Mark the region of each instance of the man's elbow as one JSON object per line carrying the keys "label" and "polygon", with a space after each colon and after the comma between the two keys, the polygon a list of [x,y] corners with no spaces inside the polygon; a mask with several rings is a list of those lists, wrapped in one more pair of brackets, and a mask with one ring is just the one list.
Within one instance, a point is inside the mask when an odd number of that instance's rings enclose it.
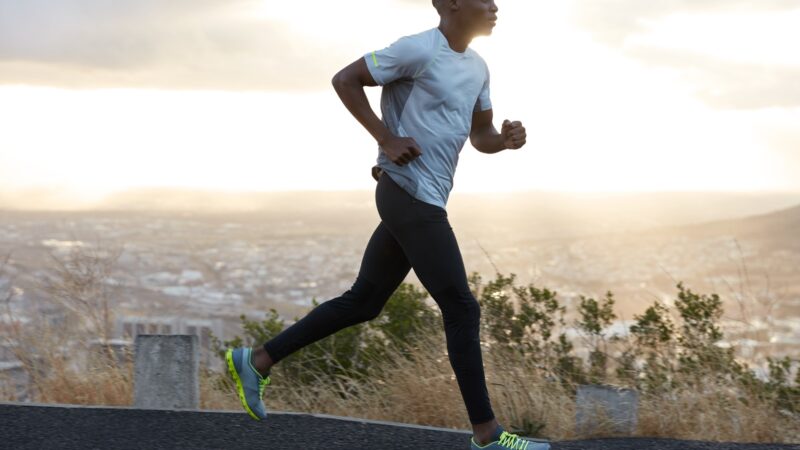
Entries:
{"label": "man's elbow", "polygon": [[341,92],[347,88],[361,86],[358,82],[353,76],[352,74],[343,69],[343,70],[334,75],[331,81],[332,85],[337,92]]}
{"label": "man's elbow", "polygon": [[476,127],[471,130],[469,138],[470,138],[470,142],[474,148],[480,152],[485,153],[486,135],[489,131],[483,127]]}
{"label": "man's elbow", "polygon": [[339,71],[332,77],[331,81],[332,87],[336,88],[342,84],[342,71]]}
{"label": "man's elbow", "polygon": [[471,135],[470,138],[470,142],[473,147],[478,151],[483,153],[484,151],[480,140],[478,135]]}
{"label": "man's elbow", "polygon": [[346,84],[351,81],[353,75],[351,70],[349,70],[349,66],[341,69],[332,77],[331,82],[334,86],[339,86],[343,84]]}

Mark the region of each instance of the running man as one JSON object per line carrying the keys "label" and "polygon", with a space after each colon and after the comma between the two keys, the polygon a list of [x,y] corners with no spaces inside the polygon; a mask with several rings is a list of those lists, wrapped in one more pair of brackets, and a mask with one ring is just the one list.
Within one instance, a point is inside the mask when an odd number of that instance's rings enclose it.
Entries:
{"label": "running man", "polygon": [[[519,121],[504,121],[499,134],[494,127],[489,85],[489,70],[484,60],[468,46],[474,37],[491,34],[499,12],[494,0],[432,0],[440,16],[439,27],[401,38],[384,49],[368,53],[337,73],[331,82],[346,108],[378,142],[378,158],[372,174],[377,181],[375,200],[381,220],[367,244],[356,280],[350,289],[339,297],[326,301],[261,347],[228,349],[226,358],[244,408],[256,420],[267,418],[262,398],[272,365],[299,349],[349,326],[376,318],[412,267],[442,312],[449,358],[473,428],[472,449],[507,449],[548,450],[550,445],[528,441],[504,431],[493,414],[485,381],[479,335],[480,306],[470,290],[460,251],[445,210],[460,152],[468,137],[478,151],[492,154],[507,149],[520,149],[526,142],[526,130]],[[363,87],[383,85],[381,101],[382,120],[372,111]]]}

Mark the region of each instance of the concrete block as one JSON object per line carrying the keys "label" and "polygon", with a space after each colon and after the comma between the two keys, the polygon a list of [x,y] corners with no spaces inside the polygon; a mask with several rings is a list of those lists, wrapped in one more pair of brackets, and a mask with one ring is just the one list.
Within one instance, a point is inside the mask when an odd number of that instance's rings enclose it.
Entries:
{"label": "concrete block", "polygon": [[135,340],[134,381],[134,406],[138,408],[151,409],[199,409],[199,348],[197,336],[191,335],[138,335]]}
{"label": "concrete block", "polygon": [[624,388],[608,385],[579,385],[576,400],[576,431],[581,435],[590,435],[600,431],[608,430],[612,433],[624,435],[631,435],[635,433],[637,425],[638,401],[638,392],[632,389]]}

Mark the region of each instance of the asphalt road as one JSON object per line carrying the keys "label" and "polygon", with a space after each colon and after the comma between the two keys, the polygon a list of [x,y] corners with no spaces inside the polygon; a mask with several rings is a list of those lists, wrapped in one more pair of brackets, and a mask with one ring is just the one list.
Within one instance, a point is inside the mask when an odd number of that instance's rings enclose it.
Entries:
{"label": "asphalt road", "polygon": [[[265,422],[256,422],[243,413],[222,412],[141,410],[128,408],[77,407],[13,404],[0,404],[0,449],[190,449],[194,450],[227,449],[398,449],[469,450],[469,432],[337,418],[326,416],[273,412]],[[800,445],[756,444],[742,444],[643,438],[618,438],[552,442],[552,450],[625,450],[654,449],[677,450],[800,450]]]}

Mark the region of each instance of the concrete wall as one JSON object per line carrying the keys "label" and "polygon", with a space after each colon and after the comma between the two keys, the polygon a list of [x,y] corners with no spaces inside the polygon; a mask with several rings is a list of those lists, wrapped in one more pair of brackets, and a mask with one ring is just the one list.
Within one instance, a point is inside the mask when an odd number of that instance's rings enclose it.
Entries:
{"label": "concrete wall", "polygon": [[199,409],[199,348],[197,335],[137,335],[135,342],[134,395],[134,406],[138,408],[155,409]]}

